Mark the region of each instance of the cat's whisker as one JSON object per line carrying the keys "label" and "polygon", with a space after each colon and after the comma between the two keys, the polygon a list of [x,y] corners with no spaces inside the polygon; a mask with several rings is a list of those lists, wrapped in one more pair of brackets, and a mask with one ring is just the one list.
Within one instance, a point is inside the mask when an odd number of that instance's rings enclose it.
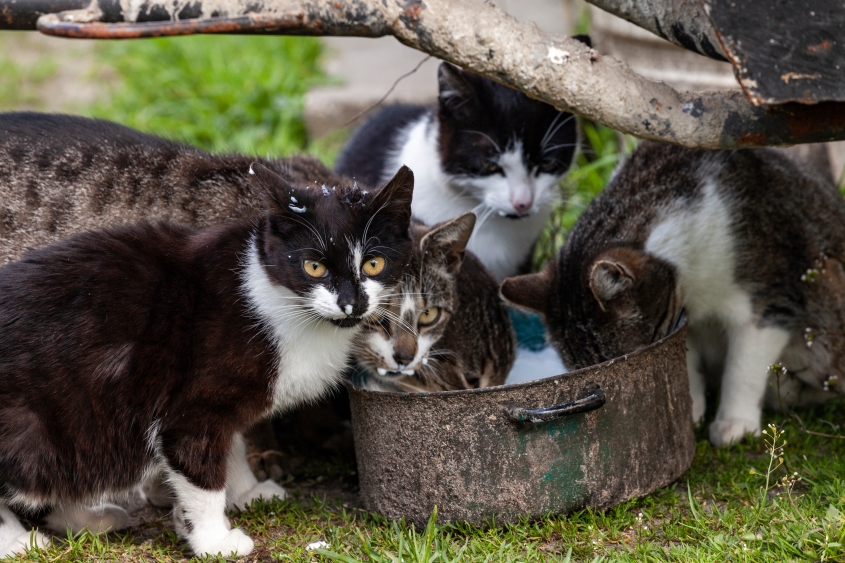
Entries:
{"label": "cat's whisker", "polygon": [[569,116],[559,124],[552,130],[552,127],[559,117],[566,112],[560,112],[558,116],[553,122],[549,129],[552,132],[546,134],[541,142],[541,149],[544,153],[546,150],[546,145],[563,126],[573,119],[575,119],[575,114],[569,114]]}
{"label": "cat's whisker", "polygon": [[483,132],[474,130],[464,130],[464,132],[477,134],[482,136],[489,140],[500,154],[503,152],[497,142],[487,134]]}
{"label": "cat's whisker", "polygon": [[318,241],[322,247],[324,252],[327,251],[327,245],[323,237],[317,230],[307,219],[294,215],[293,214],[292,218],[310,230],[316,237]]}
{"label": "cat's whisker", "polygon": [[579,143],[563,143],[565,144],[560,144],[545,148],[542,150],[542,154],[545,154],[554,150],[561,148],[566,148],[577,147]]}
{"label": "cat's whisker", "polygon": [[418,334],[415,328],[414,328],[406,321],[403,318],[388,310],[383,308],[379,308],[379,312],[384,316],[398,324],[402,328],[411,334],[417,336]]}
{"label": "cat's whisker", "polygon": [[560,111],[555,117],[549,126],[541,139],[540,144],[541,149],[546,145],[550,136],[550,132],[555,126],[557,122],[566,112]]}

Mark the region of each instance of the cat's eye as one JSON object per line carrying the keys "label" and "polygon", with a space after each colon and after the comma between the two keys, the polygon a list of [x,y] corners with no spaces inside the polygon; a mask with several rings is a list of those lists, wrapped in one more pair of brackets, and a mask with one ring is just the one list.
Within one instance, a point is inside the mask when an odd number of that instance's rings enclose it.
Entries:
{"label": "cat's eye", "polygon": [[303,267],[307,274],[313,277],[318,278],[324,277],[327,273],[327,268],[322,262],[313,260],[307,260],[303,262]]}
{"label": "cat's eye", "polygon": [[368,259],[363,263],[362,268],[363,272],[368,276],[373,276],[377,275],[382,272],[385,266],[385,262],[384,258],[380,257],[373,257]]}
{"label": "cat's eye", "polygon": [[500,165],[496,161],[488,160],[483,163],[482,170],[483,173],[493,175],[491,174],[502,173],[503,170]]}
{"label": "cat's eye", "polygon": [[439,307],[432,307],[423,311],[418,321],[421,326],[428,326],[432,325],[438,321],[441,315],[441,311]]}

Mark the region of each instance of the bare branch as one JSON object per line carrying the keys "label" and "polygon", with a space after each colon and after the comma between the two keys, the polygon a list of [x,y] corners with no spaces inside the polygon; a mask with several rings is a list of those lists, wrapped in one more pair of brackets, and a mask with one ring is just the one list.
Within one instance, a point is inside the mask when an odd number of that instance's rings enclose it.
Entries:
{"label": "bare branch", "polygon": [[[74,37],[135,37],[197,33],[257,32],[282,34],[382,36],[391,34],[404,44],[516,88],[530,96],[641,138],[664,141],[690,147],[727,148],[791,144],[845,139],[845,104],[825,103],[812,106],[794,104],[765,108],[755,108],[739,90],[702,93],[678,92],[664,83],[652,81],[631,71],[625,64],[605,56],[571,38],[545,34],[533,25],[520,23],[491,3],[464,0],[267,0],[257,5],[231,0],[207,0],[186,5],[165,0],[126,1],[126,11],[114,0],[94,0],[100,2],[88,10],[42,16],[37,24],[44,33]],[[172,20],[165,22],[119,24],[87,23],[104,18],[130,21]],[[259,13],[244,13],[245,8]]]}

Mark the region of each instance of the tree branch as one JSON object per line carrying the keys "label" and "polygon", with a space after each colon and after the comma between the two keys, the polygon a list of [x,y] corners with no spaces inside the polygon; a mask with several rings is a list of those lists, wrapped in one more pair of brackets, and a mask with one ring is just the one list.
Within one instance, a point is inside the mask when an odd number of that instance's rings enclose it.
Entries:
{"label": "tree branch", "polygon": [[[350,35],[374,37],[392,35],[404,44],[516,88],[530,96],[637,137],[702,148],[736,148],[767,145],[783,145],[845,139],[845,104],[827,103],[812,106],[793,104],[764,108],[753,107],[740,90],[703,93],[678,92],[666,84],[652,81],[631,71],[625,64],[605,56],[571,38],[542,33],[534,24],[521,24],[490,2],[484,3],[468,0],[269,0],[255,4],[231,0],[210,0],[181,4],[167,0],[123,1],[123,6],[116,0],[96,0],[88,10],[41,16],[37,27],[44,33],[74,37],[134,37],[196,33],[256,32],[295,35]],[[135,23],[85,23],[122,20]]]}

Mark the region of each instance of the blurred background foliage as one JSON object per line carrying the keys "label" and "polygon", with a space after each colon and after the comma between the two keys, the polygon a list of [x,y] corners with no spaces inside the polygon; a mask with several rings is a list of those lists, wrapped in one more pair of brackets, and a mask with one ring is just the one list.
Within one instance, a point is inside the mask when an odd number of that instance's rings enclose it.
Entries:
{"label": "blurred background foliage", "polygon": [[90,111],[92,116],[112,120],[147,132],[175,138],[211,151],[220,152],[230,151],[269,156],[279,156],[303,151],[308,143],[303,117],[303,97],[310,88],[327,80],[321,68],[322,45],[319,39],[304,37],[215,36],[211,35],[136,41],[108,42],[100,45],[98,55],[102,63],[111,67],[118,77],[107,100]]}

